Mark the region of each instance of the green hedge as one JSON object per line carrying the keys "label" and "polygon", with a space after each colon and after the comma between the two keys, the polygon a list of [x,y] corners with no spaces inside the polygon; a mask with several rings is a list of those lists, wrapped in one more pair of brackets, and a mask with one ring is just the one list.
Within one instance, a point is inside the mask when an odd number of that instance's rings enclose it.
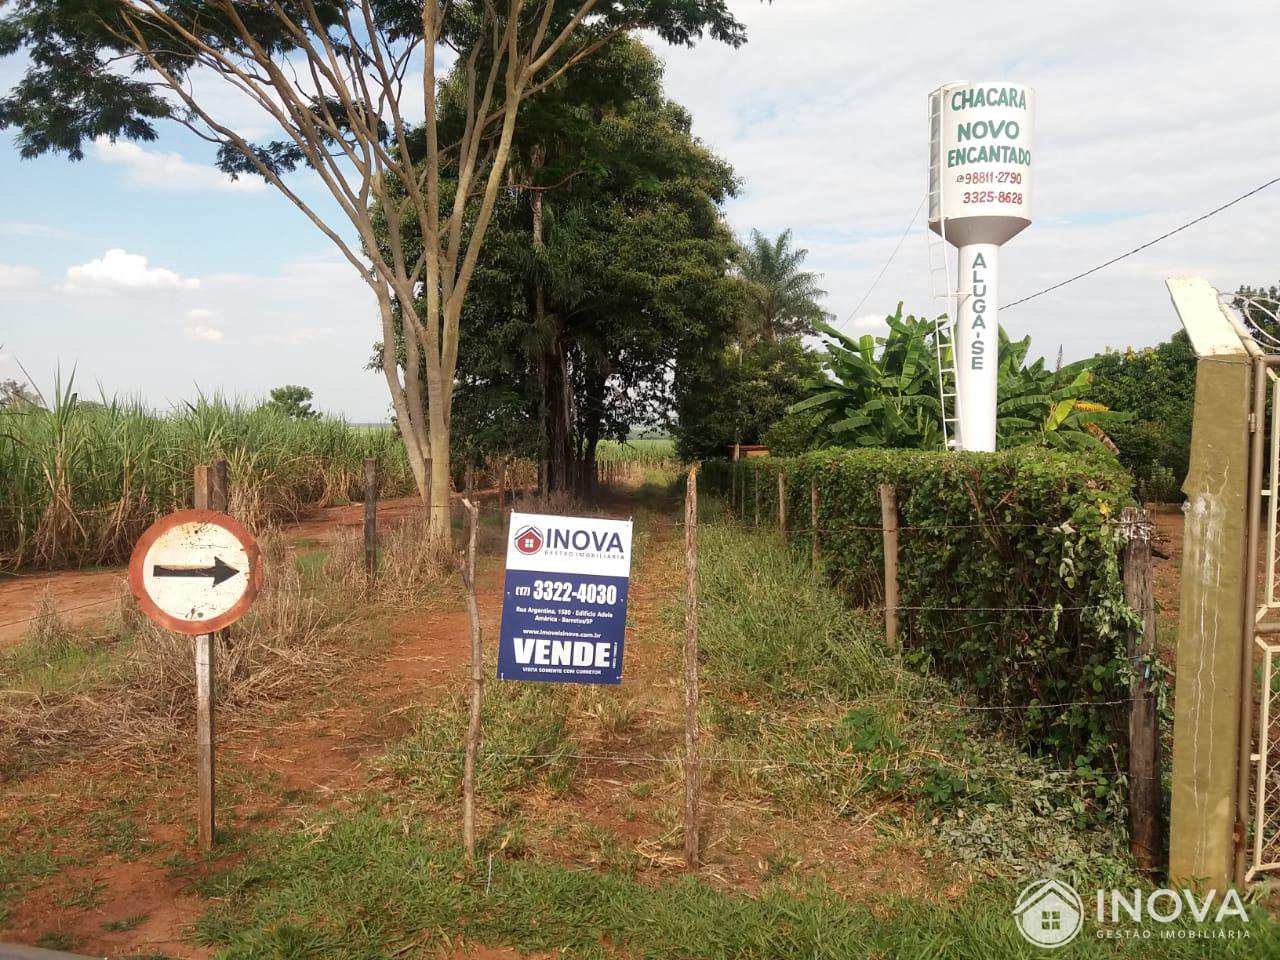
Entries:
{"label": "green hedge", "polygon": [[1026,447],[992,454],[942,453],[876,449],[823,451],[795,458],[706,463],[703,484],[728,496],[742,520],[754,522],[758,494],[762,522],[777,523],[777,471],[786,471],[789,528],[796,545],[810,543],[810,483],[817,486],[819,543],[826,572],[856,606],[883,604],[883,547],[879,484],[895,484],[900,516],[899,580],[902,634],[906,656],[922,659],[961,690],[971,691],[974,705],[1004,708],[991,713],[1026,740],[1026,745],[1114,785],[1113,773],[1126,770],[1128,703],[1131,672],[1127,657],[1127,636],[1135,617],[1123,599],[1121,510],[1133,502],[1130,477],[1115,465],[1089,457]]}

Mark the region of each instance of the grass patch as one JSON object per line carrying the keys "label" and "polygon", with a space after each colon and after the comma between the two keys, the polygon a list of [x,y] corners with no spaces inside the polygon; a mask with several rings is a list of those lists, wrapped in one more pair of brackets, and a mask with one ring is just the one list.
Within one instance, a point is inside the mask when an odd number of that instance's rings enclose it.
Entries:
{"label": "grass patch", "polygon": [[130,915],[116,920],[103,922],[101,926],[104,931],[109,932],[127,932],[135,929],[145,923],[150,915],[147,913],[139,913]]}
{"label": "grass patch", "polygon": [[[848,697],[894,692],[908,698],[921,684],[884,655],[877,636],[878,620],[850,610],[836,593],[820,583],[770,534],[742,532],[723,524],[702,524],[699,528],[700,625],[699,643],[708,676],[723,690],[777,703],[793,704],[817,695]],[[683,600],[674,613],[683,617]]]}
{"label": "grass patch", "polygon": [[[262,855],[205,885],[204,892],[220,901],[197,925],[196,938],[228,960],[321,956],[335,960],[417,954],[461,939],[580,958],[693,958],[711,960],[775,960],[780,957],[831,960],[865,957],[908,957],[935,960],[999,960],[1036,955],[1015,930],[1011,913],[1017,889],[1001,883],[978,885],[946,904],[891,897],[874,904],[848,904],[816,884],[767,883],[756,897],[718,890],[691,878],[650,886],[618,874],[574,869],[530,859],[495,859],[491,878],[485,870],[470,871],[454,841],[407,820],[370,807],[347,815],[320,818],[298,834],[278,837]],[[1259,914],[1251,923],[1249,940],[1212,943],[1097,942],[1091,926],[1058,956],[1160,958],[1273,956],[1280,946],[1276,925]]]}
{"label": "grass patch", "polygon": [[[571,756],[574,750],[567,723],[572,693],[551,685],[491,685],[486,686],[482,709],[484,718],[483,745],[477,769],[477,793],[491,799],[538,784],[560,792],[568,787],[574,766]],[[413,733],[385,759],[385,767],[397,786],[432,801],[456,800],[461,791],[463,759],[461,746],[469,709],[466,691],[459,690],[439,704],[426,708]]]}
{"label": "grass patch", "polygon": [[985,872],[1011,877],[1047,872],[1081,882],[1132,880],[1124,808],[1088,774],[1057,770],[1017,749],[940,680],[913,671],[884,648],[882,621],[851,608],[776,537],[709,522],[700,528],[700,635],[709,725],[720,751],[734,760],[718,773],[730,793],[766,799],[786,809],[851,818],[865,816],[873,804],[894,804],[876,819],[891,828],[913,818],[949,857]]}
{"label": "grass patch", "polygon": [[154,848],[154,843],[147,839],[142,828],[133,815],[135,802],[122,798],[114,798],[103,808],[92,811],[89,815],[89,836],[102,852],[113,855],[127,862],[136,860]]}
{"label": "grass patch", "polygon": [[54,854],[51,834],[39,824],[30,823],[30,816],[20,815],[14,820],[0,821],[0,926],[7,921],[12,903],[20,895],[42,882],[55,876],[68,862],[68,858]]}

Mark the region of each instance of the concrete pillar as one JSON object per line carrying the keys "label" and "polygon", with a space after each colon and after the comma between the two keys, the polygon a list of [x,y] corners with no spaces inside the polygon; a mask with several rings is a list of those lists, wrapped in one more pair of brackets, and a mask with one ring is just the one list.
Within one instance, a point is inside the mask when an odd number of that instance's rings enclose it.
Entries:
{"label": "concrete pillar", "polygon": [[1218,305],[1216,293],[1204,280],[1180,279],[1168,282],[1174,301],[1198,355],[1190,470],[1183,488],[1186,495],[1176,679],[1169,873],[1174,882],[1224,890],[1234,877],[1240,695],[1245,615],[1244,569],[1249,461],[1251,363],[1245,347]]}

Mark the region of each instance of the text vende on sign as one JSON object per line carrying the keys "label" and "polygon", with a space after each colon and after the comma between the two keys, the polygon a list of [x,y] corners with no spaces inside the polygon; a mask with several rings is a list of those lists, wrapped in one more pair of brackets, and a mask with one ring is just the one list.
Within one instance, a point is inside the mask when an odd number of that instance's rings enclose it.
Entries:
{"label": "text vende on sign", "polygon": [[537,514],[512,513],[508,534],[506,570],[497,673],[498,679],[555,682],[617,684],[621,679],[632,543],[632,522]]}

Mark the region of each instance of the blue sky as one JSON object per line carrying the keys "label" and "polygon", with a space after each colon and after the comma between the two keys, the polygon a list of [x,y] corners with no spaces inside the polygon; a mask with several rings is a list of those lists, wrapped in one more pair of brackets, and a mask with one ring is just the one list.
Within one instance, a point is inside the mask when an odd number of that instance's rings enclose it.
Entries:
{"label": "blue sky", "polygon": [[[919,221],[864,307],[852,313],[897,243],[925,189],[927,92],[943,80],[1007,79],[1032,85],[1038,93],[1036,222],[1005,248],[1003,292],[1006,303],[1118,254],[1280,174],[1280,91],[1271,48],[1280,26],[1280,10],[1273,2],[1075,2],[1070,5],[992,0],[980,5],[842,0],[743,1],[732,4],[749,25],[750,42],[737,52],[708,42],[690,50],[662,48],[669,95],[692,110],[696,133],[736,166],[745,190],[726,210],[737,231],[793,229],[829,292],[828,307],[849,330],[875,332],[900,298],[917,313],[928,310],[925,240]],[[82,390],[138,395],[159,406],[214,389],[252,397],[286,381],[311,385],[321,406],[360,421],[385,418],[387,401],[382,379],[362,368],[378,329],[371,295],[324,237],[269,187],[231,184],[209,167],[210,148],[181,129],[171,127],[155,144],[98,146],[78,165],[57,157],[23,162],[10,142],[0,143],[0,377],[16,376],[18,360],[46,387],[55,368],[75,365]],[[1079,357],[1107,346],[1146,345],[1165,338],[1176,324],[1162,280],[1172,273],[1199,273],[1226,290],[1241,283],[1280,282],[1280,186],[1115,267],[1002,316],[1012,335],[1030,333],[1039,352]],[[266,129],[244,104],[224,97],[222,113],[247,134]],[[299,189],[329,211],[322,189],[304,174]],[[23,65],[0,60],[0,86],[12,83]]]}

